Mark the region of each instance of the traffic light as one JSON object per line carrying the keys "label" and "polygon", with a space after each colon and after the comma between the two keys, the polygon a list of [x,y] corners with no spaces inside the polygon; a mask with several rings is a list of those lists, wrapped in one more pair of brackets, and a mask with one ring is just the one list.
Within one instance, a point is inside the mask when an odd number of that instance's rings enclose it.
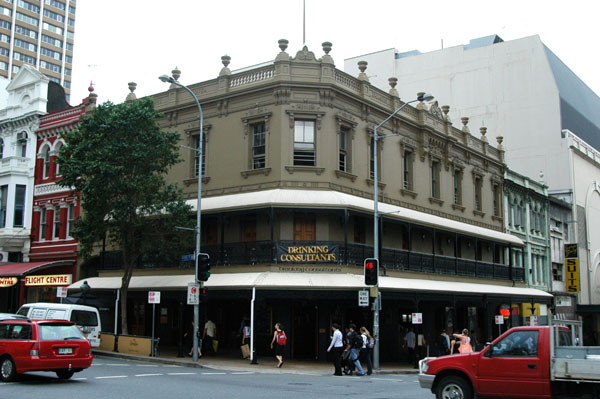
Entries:
{"label": "traffic light", "polygon": [[207,303],[208,301],[208,292],[207,288],[203,287],[199,289],[199,299],[200,303]]}
{"label": "traffic light", "polygon": [[367,258],[364,262],[364,271],[365,285],[370,286],[376,286],[378,283],[378,273],[379,265],[378,259],[374,258]]}
{"label": "traffic light", "polygon": [[197,261],[198,263],[197,269],[198,275],[198,281],[207,281],[210,276],[210,268],[211,270],[210,261],[210,256],[205,253],[199,253]]}

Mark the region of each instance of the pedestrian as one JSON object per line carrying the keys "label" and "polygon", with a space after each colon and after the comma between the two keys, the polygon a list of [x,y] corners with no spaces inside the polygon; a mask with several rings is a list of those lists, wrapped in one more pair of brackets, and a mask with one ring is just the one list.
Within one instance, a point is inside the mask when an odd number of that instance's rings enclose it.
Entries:
{"label": "pedestrian", "polygon": [[251,334],[251,330],[249,322],[248,323],[244,325],[242,332],[242,344],[241,346],[242,356],[245,360],[250,358],[250,349],[249,347]]}
{"label": "pedestrian", "polygon": [[468,329],[463,329],[461,334],[453,334],[454,337],[458,340],[459,344],[459,348],[458,350],[461,354],[474,352],[473,351],[470,341],[471,342]]}
{"label": "pedestrian", "polygon": [[216,338],[217,331],[215,323],[209,318],[205,324],[204,329],[203,336],[204,352],[215,357],[216,353],[213,342]]}
{"label": "pedestrian", "polygon": [[[194,326],[194,322],[192,321],[188,329],[184,334],[183,339],[184,337],[184,342],[190,349],[187,355],[191,357],[193,354],[193,342]],[[198,345],[198,358],[202,358],[201,347],[201,341]]]}
{"label": "pedestrian", "polygon": [[367,363],[367,375],[371,375],[373,371],[372,360],[371,355],[374,345],[374,338],[371,336],[369,331],[364,326],[360,328],[361,335],[363,338],[364,344],[361,350],[360,355],[360,360]]}
{"label": "pedestrian", "polygon": [[349,331],[348,336],[348,344],[344,352],[349,352],[348,359],[346,364],[346,368],[344,372],[348,375],[352,375],[353,371],[349,366],[348,363],[352,364],[356,367],[357,375],[360,376],[366,375],[365,374],[360,363],[359,356],[360,349],[362,348],[364,342],[360,334],[356,331],[356,327],[353,323],[348,326]]}
{"label": "pedestrian", "polygon": [[343,337],[338,324],[333,322],[331,329],[333,331],[333,335],[331,338],[331,342],[326,352],[331,352],[333,349],[333,361],[335,370],[334,375],[341,376],[342,374],[341,366],[342,354],[344,348],[343,341]]}
{"label": "pedestrian", "polygon": [[439,336],[437,337],[436,342],[438,356],[444,356],[448,354],[450,349],[450,341],[445,329],[442,329],[442,330]]}
{"label": "pedestrian", "polygon": [[[271,349],[275,349],[275,356],[279,362],[276,368],[281,368],[284,363],[283,359],[283,355],[287,341],[286,333],[283,331],[281,323],[276,323],[274,327],[275,329],[272,341],[270,345]],[[275,343],[275,348],[273,347]]]}
{"label": "pedestrian", "polygon": [[412,365],[416,365],[416,355],[415,351],[416,345],[416,336],[411,327],[409,327],[407,332],[404,338],[406,349],[407,347],[408,355],[408,363]]}

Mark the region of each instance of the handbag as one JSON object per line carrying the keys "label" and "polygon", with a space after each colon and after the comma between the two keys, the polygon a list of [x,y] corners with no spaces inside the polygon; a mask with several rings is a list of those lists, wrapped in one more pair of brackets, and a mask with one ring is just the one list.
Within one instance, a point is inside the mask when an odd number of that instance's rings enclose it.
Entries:
{"label": "handbag", "polygon": [[242,358],[245,359],[249,358],[250,356],[250,349],[248,344],[243,344],[245,345],[241,345],[240,347],[242,354]]}
{"label": "handbag", "polygon": [[215,339],[213,339],[212,342],[212,344],[214,352],[217,352],[218,348],[219,341]]}

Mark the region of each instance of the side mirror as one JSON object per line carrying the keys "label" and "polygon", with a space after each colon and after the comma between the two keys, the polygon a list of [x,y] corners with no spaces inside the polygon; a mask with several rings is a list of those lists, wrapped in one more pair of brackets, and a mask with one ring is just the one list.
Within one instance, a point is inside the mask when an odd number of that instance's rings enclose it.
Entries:
{"label": "side mirror", "polygon": [[493,348],[491,342],[487,342],[484,349],[485,352],[483,356],[488,358],[492,358]]}

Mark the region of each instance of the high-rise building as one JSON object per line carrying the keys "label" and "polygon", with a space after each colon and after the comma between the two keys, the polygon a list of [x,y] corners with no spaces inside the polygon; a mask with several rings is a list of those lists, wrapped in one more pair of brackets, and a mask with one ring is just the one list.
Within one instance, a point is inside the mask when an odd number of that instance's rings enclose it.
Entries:
{"label": "high-rise building", "polygon": [[0,0],[0,76],[6,77],[10,79],[17,73],[23,64],[31,64],[51,80],[64,87],[68,98],[70,92],[76,5],[76,0]]}

